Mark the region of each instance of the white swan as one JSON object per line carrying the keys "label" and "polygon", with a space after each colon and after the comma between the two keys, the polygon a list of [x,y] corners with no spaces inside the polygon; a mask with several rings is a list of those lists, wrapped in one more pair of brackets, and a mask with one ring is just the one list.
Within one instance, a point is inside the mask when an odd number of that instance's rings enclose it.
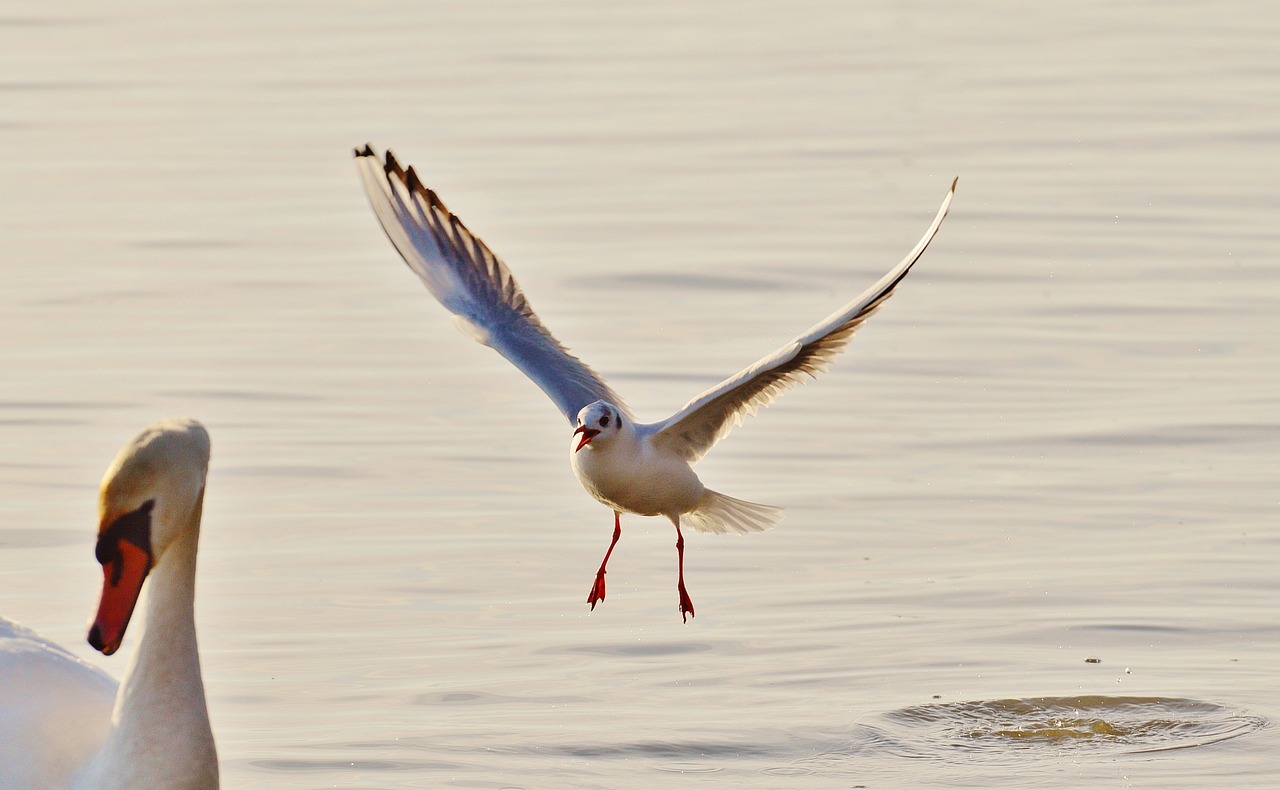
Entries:
{"label": "white swan", "polygon": [[52,790],[56,788],[206,789],[219,787],[217,758],[206,706],[193,615],[197,547],[210,446],[208,434],[197,421],[171,418],[154,423],[123,447],[103,477],[99,506],[100,523],[96,554],[103,568],[103,589],[98,611],[89,631],[89,643],[108,656],[118,649],[146,578],[150,588],[142,639],[118,689],[111,677],[11,621],[0,619],[0,788]]}

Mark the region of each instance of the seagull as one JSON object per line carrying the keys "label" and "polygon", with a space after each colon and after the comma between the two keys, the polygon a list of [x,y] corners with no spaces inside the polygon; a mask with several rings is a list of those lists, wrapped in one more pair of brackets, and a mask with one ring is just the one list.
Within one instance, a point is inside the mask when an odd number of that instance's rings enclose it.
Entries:
{"label": "seagull", "polygon": [[550,398],[573,427],[568,451],[573,472],[586,491],[614,512],[614,534],[586,599],[592,610],[606,596],[606,566],[621,535],[621,513],[667,517],[677,532],[679,610],[684,623],[696,612],[685,585],[683,524],[713,534],[759,532],[781,521],[782,509],[730,497],[705,487],[691,467],[735,427],[806,377],[815,378],[847,344],[854,333],[894,292],[933,239],[949,209],[958,178],[952,184],[928,230],[906,257],[868,290],[790,342],[692,399],[674,415],[655,423],[638,423],[620,396],[603,379],[562,345],[542,323],[505,263],[423,184],[413,167],[404,168],[389,150],[383,159],[368,145],[353,151],[366,194],[385,233],[404,260],[467,335],[498,352],[537,384]]}

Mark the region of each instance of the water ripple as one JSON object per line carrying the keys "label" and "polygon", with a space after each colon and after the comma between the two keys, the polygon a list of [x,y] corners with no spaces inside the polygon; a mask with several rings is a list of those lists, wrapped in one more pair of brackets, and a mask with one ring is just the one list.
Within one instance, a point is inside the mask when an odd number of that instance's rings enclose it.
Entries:
{"label": "water ripple", "polygon": [[459,769],[457,764],[435,760],[387,760],[297,759],[275,758],[271,759],[250,760],[249,764],[257,768],[275,772],[302,773],[399,772],[446,771]]}
{"label": "water ripple", "polygon": [[1198,747],[1249,734],[1266,726],[1267,720],[1239,709],[1193,699],[1153,697],[1078,696],[991,700],[915,706],[880,715],[881,727],[888,739],[915,757],[949,757],[957,753],[1024,757],[1027,750],[1126,753],[1144,753]]}

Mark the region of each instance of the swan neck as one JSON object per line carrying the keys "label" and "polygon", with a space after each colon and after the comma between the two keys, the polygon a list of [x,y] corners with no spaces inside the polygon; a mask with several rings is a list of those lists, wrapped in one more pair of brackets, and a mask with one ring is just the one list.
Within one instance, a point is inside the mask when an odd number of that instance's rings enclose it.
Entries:
{"label": "swan neck", "polygon": [[[111,733],[105,751],[107,765],[102,779],[110,783],[102,787],[172,786],[214,788],[218,786],[216,753],[208,717],[194,619],[194,586],[203,494],[186,528],[180,531],[165,551],[147,581],[146,613],[140,642],[118,692]],[[172,784],[180,777],[185,781]]]}

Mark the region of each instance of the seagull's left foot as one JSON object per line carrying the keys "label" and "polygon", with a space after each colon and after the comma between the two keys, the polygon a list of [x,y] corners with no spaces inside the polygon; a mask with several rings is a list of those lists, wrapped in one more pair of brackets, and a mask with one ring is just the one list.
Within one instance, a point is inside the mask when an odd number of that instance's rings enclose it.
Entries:
{"label": "seagull's left foot", "polygon": [[680,604],[679,606],[682,617],[682,622],[687,622],[688,617],[694,617],[695,613],[693,605],[685,587],[683,580],[678,583],[678,588],[680,599]]}

